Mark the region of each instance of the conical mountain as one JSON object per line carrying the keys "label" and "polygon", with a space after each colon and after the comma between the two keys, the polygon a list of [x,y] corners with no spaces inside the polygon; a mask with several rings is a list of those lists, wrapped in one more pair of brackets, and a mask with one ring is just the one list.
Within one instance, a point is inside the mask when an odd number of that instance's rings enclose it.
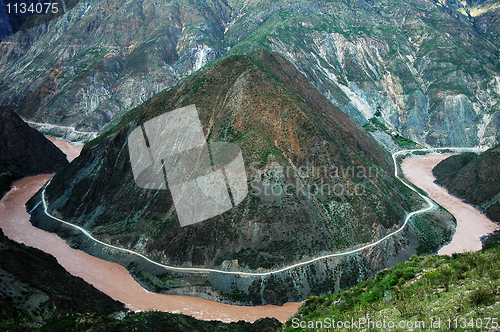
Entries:
{"label": "conical mountain", "polygon": [[[107,127],[106,131],[85,146],[79,158],[53,178],[45,192],[50,212],[65,220],[83,227],[104,242],[133,250],[164,264],[178,266],[223,269],[252,272],[278,269],[329,253],[337,252],[373,242],[402,227],[407,212],[422,207],[414,193],[393,176],[392,159],[358,123],[334,106],[291,64],[278,55],[263,49],[246,56],[232,56],[224,59],[214,66],[157,95],[129,112]],[[134,181],[127,138],[134,129],[167,112],[194,104],[197,108],[204,135],[209,143],[224,142],[236,144],[241,150],[246,169],[248,194],[240,204],[224,213],[204,221],[184,227],[180,226],[170,189],[142,189]],[[381,255],[372,253],[372,257],[360,258],[366,274],[386,266],[387,260],[408,244],[403,231],[383,245],[387,253]],[[70,240],[81,244],[82,238],[72,236]],[[83,245],[83,249],[95,253],[91,246]],[[345,271],[328,280],[340,278]],[[45,221],[33,221],[44,227]],[[355,282],[357,277],[343,278]],[[60,233],[67,238],[68,234],[61,229]]]}

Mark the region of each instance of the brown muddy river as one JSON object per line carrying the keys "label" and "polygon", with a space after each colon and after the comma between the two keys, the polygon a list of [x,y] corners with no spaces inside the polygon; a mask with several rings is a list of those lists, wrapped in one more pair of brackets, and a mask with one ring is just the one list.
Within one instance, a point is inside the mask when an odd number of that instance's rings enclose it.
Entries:
{"label": "brown muddy river", "polygon": [[[252,322],[260,318],[269,317],[275,317],[283,323],[296,312],[300,304],[292,302],[282,306],[270,305],[253,307],[229,305],[190,296],[165,295],[149,292],[140,286],[131,276],[125,268],[120,265],[91,256],[82,251],[70,248],[64,241],[56,235],[42,230],[32,226],[25,208],[26,201],[35,194],[52,175],[41,175],[22,179],[13,183],[13,188],[0,200],[0,226],[7,237],[16,241],[42,250],[56,257],[59,263],[72,275],[80,277],[114,299],[126,304],[128,308],[136,311],[153,309],[162,311],[187,314],[203,320],[218,320],[226,322],[233,322],[241,320]],[[53,142],[67,154],[69,160],[77,158],[82,146],[72,145],[62,140],[50,138]]]}
{"label": "brown muddy river", "polygon": [[494,231],[498,226],[489,219],[483,214],[472,206],[463,202],[459,198],[449,195],[447,190],[434,183],[435,179],[432,173],[432,169],[441,161],[453,154],[444,154],[442,155],[427,155],[420,157],[405,158],[402,165],[402,169],[407,178],[414,184],[428,193],[432,199],[453,214],[457,221],[456,233],[454,234],[451,242],[439,250],[438,254],[444,255],[445,254],[449,255],[466,251],[476,251],[481,249],[480,237]]}

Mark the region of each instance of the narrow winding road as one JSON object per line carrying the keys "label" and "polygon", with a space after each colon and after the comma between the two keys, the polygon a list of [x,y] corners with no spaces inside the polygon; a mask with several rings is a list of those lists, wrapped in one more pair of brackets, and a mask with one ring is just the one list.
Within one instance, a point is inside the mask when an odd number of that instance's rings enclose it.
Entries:
{"label": "narrow winding road", "polygon": [[53,219],[70,226],[80,231],[90,239],[104,246],[138,256],[151,263],[166,269],[174,271],[194,273],[210,273],[212,272],[245,276],[262,276],[271,275],[302,266],[321,260],[333,257],[344,256],[359,252],[371,247],[375,246],[404,230],[408,223],[410,218],[415,215],[427,212],[433,209],[437,205],[428,197],[423,195],[411,186],[401,179],[398,175],[397,157],[401,155],[417,152],[429,152],[445,150],[460,151],[471,151],[478,152],[486,150],[482,148],[466,148],[446,147],[444,148],[429,148],[406,150],[399,151],[392,154],[395,172],[395,177],[399,179],[402,183],[420,196],[429,206],[412,212],[406,216],[403,224],[400,228],[378,240],[355,249],[332,254],[323,255],[313,259],[306,261],[290,265],[282,268],[260,273],[250,272],[228,271],[206,268],[193,268],[170,266],[155,261],[135,251],[120,247],[115,246],[101,241],[92,236],[88,231],[81,227],[61,219],[50,214],[48,204],[45,197],[45,188],[49,185],[50,180],[44,188],[42,192],[42,202],[44,207],[44,211],[46,215]]}

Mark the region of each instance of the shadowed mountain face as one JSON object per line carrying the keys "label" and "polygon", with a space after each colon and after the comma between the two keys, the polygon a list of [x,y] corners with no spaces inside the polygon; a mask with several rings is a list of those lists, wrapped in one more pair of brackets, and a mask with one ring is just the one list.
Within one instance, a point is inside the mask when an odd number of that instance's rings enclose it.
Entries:
{"label": "shadowed mountain face", "polygon": [[121,114],[202,67],[209,61],[225,54],[245,54],[263,46],[280,54],[295,65],[331,102],[362,124],[379,111],[382,119],[391,129],[416,141],[429,144],[466,146],[497,143],[500,124],[498,44],[496,37],[496,1],[471,3],[422,1],[349,1],[321,2],[313,1],[291,2],[242,1],[238,0],[205,2],[186,0],[163,2],[154,1],[91,0],[80,2],[64,16],[49,23],[11,37],[1,44],[0,73],[0,104],[8,105],[31,120],[73,125],[85,130],[100,128],[116,114]]}
{"label": "shadowed mountain face", "polygon": [[8,239],[0,229],[0,327],[9,329],[8,320],[22,321],[24,317],[28,323],[38,323],[63,314],[67,312],[80,313],[95,313],[106,315],[116,311],[124,310],[124,305],[112,299],[84,281],[83,279],[72,276],[60,266],[54,257],[37,249],[20,244]]}
{"label": "shadowed mountain face", "polygon": [[[391,175],[393,171],[390,157],[358,123],[330,103],[289,63],[280,56],[262,50],[247,56],[233,56],[190,78],[171,90],[161,93],[123,116],[120,122],[110,125],[107,132],[85,146],[79,158],[55,177],[45,191],[52,211],[65,219],[89,229],[99,239],[138,251],[166,264],[177,265],[223,268],[227,261],[238,260],[239,268],[252,271],[275,268],[328,252],[333,252],[376,240],[401,226],[406,212],[421,205],[413,201],[412,194]],[[139,125],[161,114],[195,103],[207,142],[230,142],[238,145],[241,149],[247,172],[249,194],[239,205],[223,214],[193,225],[180,227],[169,190],[149,190],[138,187],[133,178],[127,143],[128,134]]]}
{"label": "shadowed mountain face", "polygon": [[500,222],[500,144],[479,155],[472,153],[465,153],[449,157],[441,162],[433,169],[433,173],[436,177],[438,183],[446,188],[453,194],[461,198],[474,205],[486,213],[489,218],[498,223]]}
{"label": "shadowed mountain face", "polygon": [[51,142],[47,139],[41,133],[30,127],[12,111],[0,106],[0,193],[9,189],[9,184],[14,180],[25,176],[46,173],[54,173],[68,164],[65,154]]}

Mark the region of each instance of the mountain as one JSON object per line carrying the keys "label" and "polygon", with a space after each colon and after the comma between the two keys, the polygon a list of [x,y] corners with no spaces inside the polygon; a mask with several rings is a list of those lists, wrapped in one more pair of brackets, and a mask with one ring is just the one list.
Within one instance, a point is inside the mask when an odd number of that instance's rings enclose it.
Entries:
{"label": "mountain", "polygon": [[[286,322],[284,331],[295,331],[302,326],[302,330],[308,328],[315,331],[342,330],[416,330],[420,331],[441,330],[485,330],[497,325],[497,321],[489,317],[497,317],[500,312],[499,271],[499,252],[498,243],[496,248],[482,251],[457,254],[451,256],[416,256],[391,268],[379,272],[375,278],[366,281],[356,286],[331,295],[313,296],[307,299],[296,314]],[[462,316],[457,318],[457,309]]]}
{"label": "mountain", "polygon": [[78,129],[87,130],[99,129],[117,113],[128,110],[198,69],[210,59],[220,56],[225,48],[220,41],[230,10],[223,0],[209,3],[185,0],[179,2],[135,1],[106,1],[94,0],[80,2],[63,16],[29,30],[21,31],[7,39],[1,44],[0,89],[2,96],[0,104],[11,105],[17,112],[30,120],[68,125],[78,125]]}
{"label": "mountain", "polygon": [[496,222],[500,222],[500,144],[480,154],[466,153],[452,156],[439,163],[433,170],[437,183],[447,188],[450,193],[464,199],[467,202],[474,205],[486,213],[489,218]]}
{"label": "mountain", "polygon": [[150,331],[154,327],[155,331],[275,331],[283,325],[275,319],[265,318],[252,323],[242,321],[228,324],[216,321],[200,321],[186,315],[149,311],[151,312],[134,313],[125,308],[123,304],[114,300],[79,278],[71,275],[60,266],[54,257],[39,250],[9,240],[0,229],[0,278],[1,282],[0,293],[0,331],[77,331],[81,330]]}
{"label": "mountain", "polygon": [[54,173],[68,164],[65,154],[39,132],[29,126],[11,110],[0,106],[0,140],[2,143],[0,146],[0,191],[2,194],[10,189],[10,183],[14,180],[25,176],[46,173]]}
{"label": "mountain", "polygon": [[[87,229],[100,241],[132,250],[167,265],[209,268],[247,272],[265,272],[308,260],[325,254],[348,250],[377,240],[401,227],[407,214],[424,206],[418,196],[395,178],[391,157],[359,124],[328,101],[293,65],[277,54],[262,49],[245,56],[231,56],[152,98],[105,127],[99,137],[87,143],[78,158],[55,176],[44,191],[52,214]],[[134,181],[127,139],[135,128],[164,113],[193,103],[197,108],[207,142],[229,142],[240,146],[247,173],[248,196],[236,207],[206,221],[180,228],[170,189],[153,190],[140,188]],[[116,261],[125,266],[151,290],[195,294],[216,299],[258,304],[267,302],[274,303],[303,299],[312,292],[346,286],[390,264],[401,251],[413,252],[405,230],[379,245],[358,253],[320,261],[275,274],[249,277],[219,273],[191,274],[166,270],[125,253],[105,247],[48,217],[39,209],[32,214],[32,223],[36,226],[57,232],[75,246],[106,259]],[[439,239],[451,231],[450,216],[441,210],[428,218],[441,228],[435,236]],[[29,202],[30,209],[41,200],[40,193]]]}
{"label": "mountain", "polygon": [[266,1],[218,0],[211,1],[179,0],[159,3],[155,0],[112,1],[90,0],[80,2],[65,15],[48,23],[7,38],[0,46],[3,54],[0,58],[0,104],[7,105],[30,120],[76,126],[81,130],[98,130],[115,115],[119,116],[164,89],[170,87],[221,56],[244,54],[263,47],[278,53],[296,66],[318,90],[340,109],[363,125],[378,112],[382,121],[393,131],[418,142],[438,146],[472,146],[498,143],[500,122],[499,103],[500,90],[498,52],[499,47],[496,29],[497,1],[435,1],[431,0],[389,1],[357,0],[348,2],[282,1],[278,3]]}

